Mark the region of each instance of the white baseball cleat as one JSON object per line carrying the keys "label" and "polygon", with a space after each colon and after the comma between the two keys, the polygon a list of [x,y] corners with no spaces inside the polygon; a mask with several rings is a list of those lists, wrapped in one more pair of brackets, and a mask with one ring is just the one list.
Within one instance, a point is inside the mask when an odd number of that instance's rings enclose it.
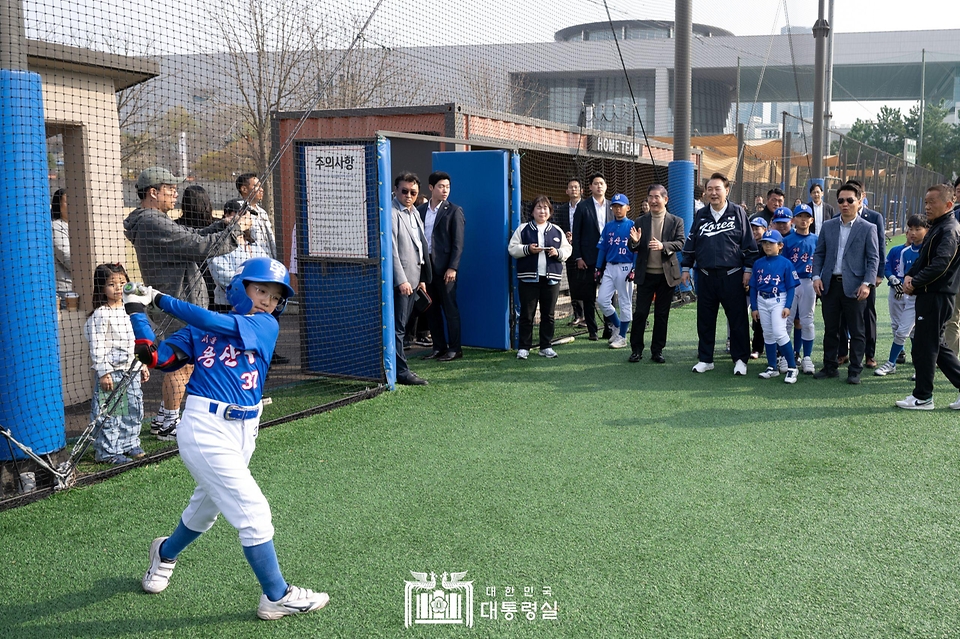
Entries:
{"label": "white baseball cleat", "polygon": [[811,375],[815,373],[815,367],[811,357],[807,356],[802,358],[801,367],[803,374],[807,374]]}
{"label": "white baseball cleat", "polygon": [[785,377],[784,382],[788,384],[793,384],[797,382],[798,376],[798,368],[788,368]]}
{"label": "white baseball cleat", "polygon": [[270,601],[266,594],[262,594],[260,600],[257,611],[257,616],[264,620],[274,620],[286,616],[311,612],[322,608],[329,602],[329,594],[322,592],[317,593],[307,589],[289,585],[285,596],[276,602]]}
{"label": "white baseball cleat", "polygon": [[789,367],[786,358],[783,356],[778,356],[777,362],[778,368],[780,373],[786,373]]}
{"label": "white baseball cleat", "polygon": [[529,350],[527,349],[519,349],[517,352],[517,359],[525,360],[528,358],[529,354]]}
{"label": "white baseball cleat", "polygon": [[166,589],[169,584],[169,581],[177,562],[167,562],[162,560],[160,554],[160,547],[167,537],[158,537],[152,543],[150,549],[150,557],[151,563],[150,567],[142,579],[142,587],[145,592],[153,594],[159,593]]}
{"label": "white baseball cleat", "polygon": [[737,360],[735,364],[734,371],[734,375],[745,376],[747,372],[747,367],[746,363],[742,360]]}
{"label": "white baseball cleat", "polygon": [[932,397],[928,399],[924,400],[917,399],[911,394],[904,399],[896,401],[896,406],[904,409],[913,410],[934,410],[934,405]]}
{"label": "white baseball cleat", "polygon": [[758,374],[758,377],[765,379],[769,379],[777,377],[780,375],[780,371],[775,367],[768,366],[764,371]]}
{"label": "white baseball cleat", "polygon": [[891,362],[887,361],[874,370],[874,374],[877,376],[885,376],[896,372],[896,364]]}
{"label": "white baseball cleat", "polygon": [[548,347],[539,350],[539,356],[547,358],[557,358],[558,356],[554,349]]}
{"label": "white baseball cleat", "polygon": [[714,369],[714,363],[699,362],[693,366],[692,371],[696,373],[703,373]]}
{"label": "white baseball cleat", "polygon": [[615,349],[620,349],[624,348],[628,345],[627,338],[617,335],[615,339],[609,343],[609,347]]}

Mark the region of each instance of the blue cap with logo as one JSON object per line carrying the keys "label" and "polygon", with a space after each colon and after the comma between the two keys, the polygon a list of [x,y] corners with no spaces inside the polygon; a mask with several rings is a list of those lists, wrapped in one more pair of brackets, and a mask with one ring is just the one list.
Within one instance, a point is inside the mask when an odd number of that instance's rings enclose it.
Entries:
{"label": "blue cap with logo", "polygon": [[626,195],[622,194],[623,193],[618,193],[612,197],[610,201],[612,205],[629,205],[629,201]]}
{"label": "blue cap with logo", "polygon": [[778,231],[773,229],[765,231],[761,239],[761,243],[762,242],[782,243],[783,239],[781,235]]}
{"label": "blue cap with logo", "polygon": [[794,208],[793,215],[796,216],[801,214],[805,214],[813,216],[813,211],[808,205],[804,204],[800,204]]}
{"label": "blue cap with logo", "polygon": [[785,207],[778,207],[774,213],[772,217],[772,222],[781,222],[788,221],[792,220],[793,216],[793,212],[789,208]]}
{"label": "blue cap with logo", "polygon": [[766,220],[760,216],[756,216],[750,221],[750,225],[765,228],[769,227]]}

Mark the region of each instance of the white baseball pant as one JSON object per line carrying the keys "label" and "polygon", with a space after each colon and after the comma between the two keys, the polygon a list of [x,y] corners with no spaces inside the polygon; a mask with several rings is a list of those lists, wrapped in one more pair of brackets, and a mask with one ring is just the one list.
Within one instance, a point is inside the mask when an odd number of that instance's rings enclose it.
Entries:
{"label": "white baseball pant", "polygon": [[195,396],[187,396],[182,417],[177,427],[177,438],[180,457],[198,485],[181,517],[184,525],[193,531],[204,532],[210,529],[221,511],[229,523],[237,529],[242,546],[255,546],[271,540],[274,534],[271,511],[268,502],[248,469],[250,459],[254,451],[261,412],[258,407],[238,407],[242,410],[255,412],[256,416],[245,419],[226,419],[223,415],[229,404]]}
{"label": "white baseball pant", "polygon": [[815,333],[815,312],[816,297],[811,278],[801,278],[799,286],[795,289],[794,302],[786,325],[789,334],[792,330],[795,320],[799,317],[801,328],[801,339],[814,341]]}
{"label": "white baseball pant", "polygon": [[614,314],[615,310],[612,300],[614,293],[617,293],[619,305],[619,320],[624,321],[631,321],[633,312],[633,282],[627,281],[628,276],[633,267],[633,263],[608,263],[605,268],[598,292],[597,304],[605,318]]}
{"label": "white baseball pant", "polygon": [[915,307],[916,301],[916,297],[911,295],[903,295],[900,300],[896,299],[894,289],[890,288],[888,295],[888,305],[894,339],[893,340],[895,344],[904,345],[907,338],[913,334],[916,316]]}
{"label": "white baseball pant", "polygon": [[785,321],[781,314],[785,307],[786,294],[784,293],[768,298],[758,296],[757,305],[765,344],[775,343],[782,346],[790,341],[787,331]]}

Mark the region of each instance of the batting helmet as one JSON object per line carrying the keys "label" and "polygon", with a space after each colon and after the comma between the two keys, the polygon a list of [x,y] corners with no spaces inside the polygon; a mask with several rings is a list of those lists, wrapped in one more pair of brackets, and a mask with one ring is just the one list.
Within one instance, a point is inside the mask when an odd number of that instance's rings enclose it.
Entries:
{"label": "batting helmet", "polygon": [[241,264],[239,272],[232,279],[226,290],[226,296],[228,301],[238,313],[246,315],[253,309],[253,302],[247,294],[244,286],[250,282],[276,283],[281,285],[284,290],[283,298],[272,314],[277,318],[284,310],[288,299],[296,294],[290,285],[289,274],[285,266],[280,262],[267,257],[258,257],[247,260]]}

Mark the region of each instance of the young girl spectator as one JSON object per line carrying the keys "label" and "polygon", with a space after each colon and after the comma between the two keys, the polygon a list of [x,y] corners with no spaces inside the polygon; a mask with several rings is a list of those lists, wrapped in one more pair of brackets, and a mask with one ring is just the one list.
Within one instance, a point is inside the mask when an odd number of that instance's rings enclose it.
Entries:
{"label": "young girl spectator", "polygon": [[518,359],[527,359],[531,348],[534,318],[539,304],[541,318],[539,338],[540,356],[551,358],[558,357],[552,346],[554,331],[554,314],[559,292],[559,286],[564,262],[570,255],[572,248],[567,241],[563,230],[549,222],[553,208],[548,196],[540,195],[533,200],[532,219],[529,223],[521,225],[514,233],[508,245],[508,254],[517,260],[518,286],[520,305]]}
{"label": "young girl spectator", "polygon": [[[121,264],[102,264],[95,268],[93,298],[95,309],[86,322],[84,330],[89,343],[92,362],[97,377],[91,406],[91,420],[95,422],[100,414],[102,406],[133,362],[135,341],[132,325],[122,303],[122,288],[130,280]],[[134,376],[109,415],[104,417],[102,427],[93,444],[96,462],[120,464],[145,456],[139,438],[143,416],[143,407],[141,383],[149,380],[149,368],[142,367],[139,374]]]}

